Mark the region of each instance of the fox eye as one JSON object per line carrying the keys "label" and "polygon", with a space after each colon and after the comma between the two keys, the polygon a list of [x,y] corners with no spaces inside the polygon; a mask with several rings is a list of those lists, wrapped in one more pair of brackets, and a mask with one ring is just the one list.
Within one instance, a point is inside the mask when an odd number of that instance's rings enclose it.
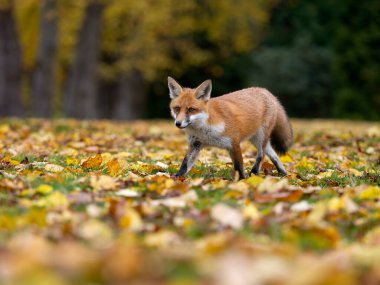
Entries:
{"label": "fox eye", "polygon": [[190,107],[189,109],[188,107],[188,112],[191,113],[195,112],[197,110],[194,108]]}
{"label": "fox eye", "polygon": [[180,109],[179,105],[178,107],[177,105],[175,108],[174,106],[174,111],[175,113],[179,113]]}

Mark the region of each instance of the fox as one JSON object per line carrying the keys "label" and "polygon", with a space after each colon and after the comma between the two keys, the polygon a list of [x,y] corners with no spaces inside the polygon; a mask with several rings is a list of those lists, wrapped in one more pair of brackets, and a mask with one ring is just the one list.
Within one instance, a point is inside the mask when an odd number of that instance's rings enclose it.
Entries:
{"label": "fox", "polygon": [[256,159],[250,173],[258,176],[265,155],[267,155],[275,166],[279,175],[286,177],[287,173],[277,154],[285,154],[293,143],[293,129],[284,108],[276,97],[265,88],[255,87],[247,88],[220,96],[211,99],[212,83],[210,79],[205,81],[195,88],[184,88],[175,80],[168,75],[168,84],[170,100],[170,110],[176,127],[185,131],[188,137],[188,151],[182,162],[179,170],[173,177],[183,177],[191,170],[201,150],[205,147],[211,146],[227,150],[232,160],[235,176],[237,172],[239,180],[247,177],[244,172],[242,152],[240,145],[242,141],[248,141],[254,145],[257,151]]}

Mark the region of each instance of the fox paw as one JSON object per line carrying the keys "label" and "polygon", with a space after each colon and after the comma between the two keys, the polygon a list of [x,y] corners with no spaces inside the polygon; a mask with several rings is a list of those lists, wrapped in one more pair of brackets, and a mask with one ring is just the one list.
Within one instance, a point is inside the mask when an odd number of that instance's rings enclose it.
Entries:
{"label": "fox paw", "polygon": [[179,178],[184,176],[181,174],[181,173],[177,173],[172,176],[175,178]]}

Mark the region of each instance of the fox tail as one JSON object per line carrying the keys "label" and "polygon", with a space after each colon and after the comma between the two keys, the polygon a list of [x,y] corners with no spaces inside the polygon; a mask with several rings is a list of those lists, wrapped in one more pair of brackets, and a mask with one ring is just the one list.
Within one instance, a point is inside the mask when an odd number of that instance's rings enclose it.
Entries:
{"label": "fox tail", "polygon": [[271,144],[276,151],[281,154],[285,154],[292,144],[293,142],[293,132],[292,127],[284,109],[280,103],[278,103],[277,119],[273,130],[270,137]]}

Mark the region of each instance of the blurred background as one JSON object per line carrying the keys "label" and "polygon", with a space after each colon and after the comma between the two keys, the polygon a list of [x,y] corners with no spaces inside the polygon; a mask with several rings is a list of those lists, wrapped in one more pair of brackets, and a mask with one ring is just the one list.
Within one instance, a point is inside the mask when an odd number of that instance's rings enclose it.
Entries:
{"label": "blurred background", "polygon": [[323,1],[303,0],[125,0],[0,0],[0,116],[99,118],[123,120],[169,117],[168,105],[167,76],[172,76],[185,86],[194,87],[210,77],[213,82],[213,97],[252,85],[266,87],[281,99],[291,117],[308,118],[340,118],[374,120],[380,120],[380,0],[327,0]]}

